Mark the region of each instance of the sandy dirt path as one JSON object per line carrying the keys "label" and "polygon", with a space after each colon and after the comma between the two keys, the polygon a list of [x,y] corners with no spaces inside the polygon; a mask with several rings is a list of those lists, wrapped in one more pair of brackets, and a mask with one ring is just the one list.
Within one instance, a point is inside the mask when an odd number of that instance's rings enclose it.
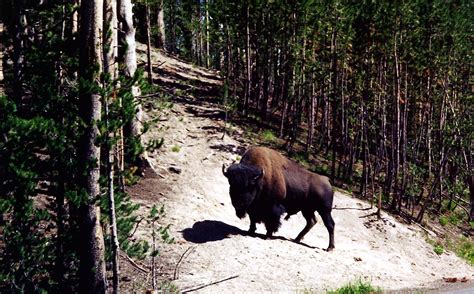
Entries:
{"label": "sandy dirt path", "polygon": [[[146,190],[148,196],[143,197],[138,193],[132,194],[135,200],[149,207],[154,203],[165,205],[167,214],[162,224],[172,224],[171,231],[176,240],[175,245],[163,246],[161,258],[168,268],[162,268],[171,277],[175,276],[174,284],[182,291],[198,289],[202,293],[281,291],[285,292],[309,290],[323,292],[361,279],[387,290],[395,290],[433,287],[437,282],[447,277],[474,279],[474,269],[450,252],[439,255],[434,253],[433,246],[426,243],[424,232],[417,225],[406,226],[384,212],[382,220],[377,220],[368,204],[350,196],[337,192],[335,196],[333,216],[336,224],[335,240],[337,248],[331,252],[324,251],[328,243],[328,234],[318,214],[318,223],[306,236],[301,245],[291,241],[305,225],[305,219],[299,213],[283,223],[275,238],[270,240],[245,235],[249,225],[248,217],[241,220],[237,218],[228,195],[228,183],[221,171],[222,164],[236,160],[248,146],[243,142],[235,140],[240,136],[222,138],[222,112],[213,105],[195,97],[200,93],[210,93],[209,89],[219,86],[219,81],[213,77],[213,73],[187,65],[177,60],[154,53],[156,58],[165,62],[160,69],[163,86],[177,97],[174,107],[167,111],[160,122],[161,131],[155,128],[148,134],[149,138],[165,137],[165,147],[149,155],[152,165],[159,175],[153,182],[144,181],[135,191]],[[185,90],[173,87],[183,79],[188,79]],[[257,233],[265,234],[264,225],[257,225]],[[148,231],[140,231],[142,237],[150,236]]]}

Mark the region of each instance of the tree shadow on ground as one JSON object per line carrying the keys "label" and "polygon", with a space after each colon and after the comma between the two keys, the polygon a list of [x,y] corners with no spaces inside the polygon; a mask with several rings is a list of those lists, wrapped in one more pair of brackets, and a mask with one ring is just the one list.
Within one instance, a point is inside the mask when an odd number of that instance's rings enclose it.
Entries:
{"label": "tree shadow on ground", "polygon": [[218,150],[223,152],[235,154],[239,155],[243,155],[246,149],[246,148],[242,146],[238,146],[233,144],[217,144],[209,147],[212,149],[217,150]]}
{"label": "tree shadow on ground", "polygon": [[195,243],[205,243],[209,242],[222,240],[229,237],[231,235],[247,235],[247,232],[240,229],[234,226],[225,223],[220,221],[212,220],[197,221],[191,228],[187,228],[181,231],[183,238],[188,241]]}

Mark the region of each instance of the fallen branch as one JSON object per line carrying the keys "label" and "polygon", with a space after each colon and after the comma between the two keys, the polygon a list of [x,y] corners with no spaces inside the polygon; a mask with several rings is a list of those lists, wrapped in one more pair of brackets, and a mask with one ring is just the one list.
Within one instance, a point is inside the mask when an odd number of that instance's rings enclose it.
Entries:
{"label": "fallen branch", "polygon": [[162,65],[166,63],[166,61],[161,62],[160,64],[156,65],[156,68],[158,68],[162,66]]}
{"label": "fallen branch", "polygon": [[138,228],[139,225],[144,218],[143,217],[141,218],[135,223],[135,227],[133,231],[127,238],[132,238],[136,232]]}
{"label": "fallen branch", "polygon": [[133,266],[139,270],[143,272],[148,274],[150,271],[137,264],[137,263],[124,252],[121,249],[120,251],[120,255],[124,258]]}
{"label": "fallen branch", "polygon": [[156,92],[158,93],[153,93],[144,95],[136,96],[136,98],[147,98],[157,96],[162,95],[162,92]]}
{"label": "fallen branch", "polygon": [[417,222],[412,222],[415,224],[423,230],[428,234],[432,236],[438,236],[438,234],[433,231],[430,230],[426,228]]}
{"label": "fallen branch", "polygon": [[226,278],[220,279],[220,280],[208,283],[206,283],[196,286],[182,290],[181,294],[182,293],[186,293],[196,291],[209,286],[213,285],[229,280],[239,277],[239,275],[234,275]]}
{"label": "fallen branch", "polygon": [[175,281],[178,277],[178,269],[180,265],[180,263],[197,247],[195,246],[189,246],[185,251],[180,257],[180,258],[177,263],[174,270],[173,278]]}

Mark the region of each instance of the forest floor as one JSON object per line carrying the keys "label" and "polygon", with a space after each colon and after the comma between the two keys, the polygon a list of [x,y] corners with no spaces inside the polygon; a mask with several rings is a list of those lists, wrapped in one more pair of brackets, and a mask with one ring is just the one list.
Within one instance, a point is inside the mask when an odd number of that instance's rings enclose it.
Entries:
{"label": "forest floor", "polygon": [[[155,51],[153,55],[155,80],[171,98],[173,107],[157,111],[151,97],[145,103],[147,120],[157,119],[147,134],[147,139],[165,138],[163,148],[148,154],[155,173],[148,171],[140,182],[128,189],[134,201],[141,204],[140,214],[147,215],[154,204],[165,207],[166,216],[159,220],[161,225],[171,224],[170,231],[176,242],[169,245],[160,244],[160,255],[157,262],[160,280],[172,280],[173,286],[183,292],[237,292],[288,291],[322,292],[340,287],[360,279],[386,291],[392,290],[430,292],[446,288],[447,280],[459,282],[452,287],[473,287],[474,269],[450,251],[437,255],[426,241],[430,233],[416,225],[408,225],[385,213],[379,221],[368,203],[339,192],[335,193],[333,216],[336,224],[335,239],[336,249],[330,253],[324,250],[328,244],[328,234],[318,214],[318,223],[306,236],[301,245],[291,241],[305,225],[304,219],[299,213],[283,223],[275,238],[269,240],[245,235],[249,225],[248,218],[239,220],[230,202],[227,179],[222,175],[221,166],[237,159],[249,145],[238,126],[233,126],[233,135],[223,137],[224,114],[216,101],[222,83],[217,74]],[[126,292],[142,293],[151,286],[149,269],[142,263],[135,267],[124,259],[122,265]],[[151,228],[141,223],[135,237],[151,240]],[[257,233],[264,235],[265,230],[263,225],[257,225]],[[139,45],[139,52],[146,48]]]}

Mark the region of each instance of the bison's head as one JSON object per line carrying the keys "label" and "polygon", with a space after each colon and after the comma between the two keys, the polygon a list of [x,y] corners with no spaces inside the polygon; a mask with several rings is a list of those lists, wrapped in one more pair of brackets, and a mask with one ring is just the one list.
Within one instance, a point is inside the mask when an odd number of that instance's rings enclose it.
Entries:
{"label": "bison's head", "polygon": [[230,193],[231,201],[236,211],[237,216],[241,218],[245,217],[247,209],[258,196],[261,190],[264,173],[264,170],[259,167],[241,164],[233,164],[227,170],[224,164],[222,168],[223,173],[228,179],[230,186]]}

